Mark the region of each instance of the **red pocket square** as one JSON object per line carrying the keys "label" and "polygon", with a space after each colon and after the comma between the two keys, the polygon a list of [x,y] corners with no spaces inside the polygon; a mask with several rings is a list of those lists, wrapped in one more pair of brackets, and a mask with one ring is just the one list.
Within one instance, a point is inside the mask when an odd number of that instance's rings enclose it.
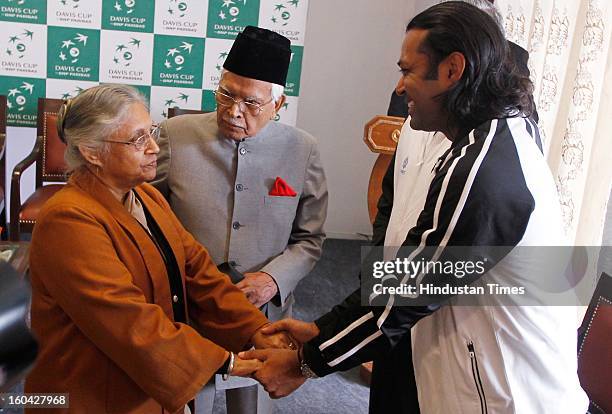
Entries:
{"label": "red pocket square", "polygon": [[297,193],[280,177],[276,177],[276,179],[269,193],[270,196],[282,196],[295,197]]}

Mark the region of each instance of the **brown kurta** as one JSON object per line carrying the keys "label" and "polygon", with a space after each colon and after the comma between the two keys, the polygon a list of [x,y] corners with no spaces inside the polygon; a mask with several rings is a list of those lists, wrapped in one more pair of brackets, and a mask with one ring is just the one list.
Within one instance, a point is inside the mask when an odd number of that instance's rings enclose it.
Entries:
{"label": "brown kurta", "polygon": [[164,261],[148,234],[96,177],[87,171],[73,175],[66,187],[45,204],[35,227],[31,245],[32,311],[32,327],[40,343],[40,351],[36,366],[26,380],[26,392],[64,392],[70,394],[70,413],[156,413],[181,411],[223,363],[227,350],[240,351],[256,330],[268,321],[225,276],[217,270],[208,253],[181,225],[162,196],[151,185],[143,184],[135,189],[169,243],[180,268],[191,326],[173,321],[172,300]]}

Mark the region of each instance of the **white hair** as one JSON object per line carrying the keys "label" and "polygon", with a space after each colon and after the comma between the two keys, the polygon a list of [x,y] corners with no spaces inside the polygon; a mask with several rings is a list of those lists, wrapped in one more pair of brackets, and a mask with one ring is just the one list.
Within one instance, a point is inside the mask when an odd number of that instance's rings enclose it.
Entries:
{"label": "white hair", "polygon": [[273,83],[272,84],[271,94],[274,102],[275,103],[277,103],[280,99],[283,96],[285,87],[281,85]]}
{"label": "white hair", "polygon": [[130,107],[135,104],[141,104],[147,108],[145,98],[135,89],[126,85],[102,84],[83,91],[74,98],[65,102],[61,107],[58,113],[57,124],[58,134],[67,144],[64,156],[68,173],[87,166],[87,162],[78,147],[83,146],[96,150],[101,154],[108,153],[108,146],[104,141],[110,138],[112,134],[119,130],[130,113]]}
{"label": "white hair", "polygon": [[[280,98],[283,96],[285,87],[281,85],[273,83],[269,83],[271,84],[271,96],[275,104],[276,103],[280,100]],[[229,72],[225,69],[222,69],[221,75],[220,79],[222,79],[226,72]]]}

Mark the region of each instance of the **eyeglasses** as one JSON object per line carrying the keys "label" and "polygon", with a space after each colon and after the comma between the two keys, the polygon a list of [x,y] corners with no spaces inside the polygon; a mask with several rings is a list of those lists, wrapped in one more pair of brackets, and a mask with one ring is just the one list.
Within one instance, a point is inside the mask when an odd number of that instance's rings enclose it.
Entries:
{"label": "eyeglasses", "polygon": [[140,151],[144,149],[147,145],[149,143],[149,139],[152,139],[156,144],[159,140],[160,134],[160,126],[155,124],[151,126],[149,131],[144,134],[132,139],[128,141],[104,140],[102,141],[105,142],[114,143],[128,145],[133,145],[136,151]]}
{"label": "eyeglasses", "polygon": [[264,103],[259,103],[251,101],[239,100],[230,95],[217,90],[213,92],[215,96],[216,101],[219,106],[230,107],[235,104],[237,104],[241,112],[245,112],[246,111],[253,116],[258,116],[262,111],[264,106],[272,102],[274,99],[272,98],[268,101]]}

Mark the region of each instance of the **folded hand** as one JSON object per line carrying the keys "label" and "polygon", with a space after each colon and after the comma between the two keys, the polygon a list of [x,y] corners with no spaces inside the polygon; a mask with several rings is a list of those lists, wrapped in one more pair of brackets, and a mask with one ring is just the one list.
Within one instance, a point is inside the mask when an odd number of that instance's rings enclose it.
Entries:
{"label": "folded hand", "polygon": [[267,334],[263,332],[266,327],[271,325],[266,325],[258,330],[257,330],[251,339],[250,343],[257,349],[271,348],[290,349],[297,349],[296,341],[288,335],[285,331],[274,332]]}
{"label": "folded hand", "polygon": [[298,346],[310,340],[319,335],[320,331],[315,323],[310,323],[293,319],[284,319],[265,326],[258,331],[265,335],[270,335],[283,333],[287,334],[298,342]]}
{"label": "folded hand", "polygon": [[278,349],[261,349],[241,352],[238,359],[250,359],[255,358],[264,363],[252,376],[262,384],[264,388],[272,398],[279,398],[288,395],[303,384],[307,378],[302,376],[300,369],[298,355],[296,350]]}

